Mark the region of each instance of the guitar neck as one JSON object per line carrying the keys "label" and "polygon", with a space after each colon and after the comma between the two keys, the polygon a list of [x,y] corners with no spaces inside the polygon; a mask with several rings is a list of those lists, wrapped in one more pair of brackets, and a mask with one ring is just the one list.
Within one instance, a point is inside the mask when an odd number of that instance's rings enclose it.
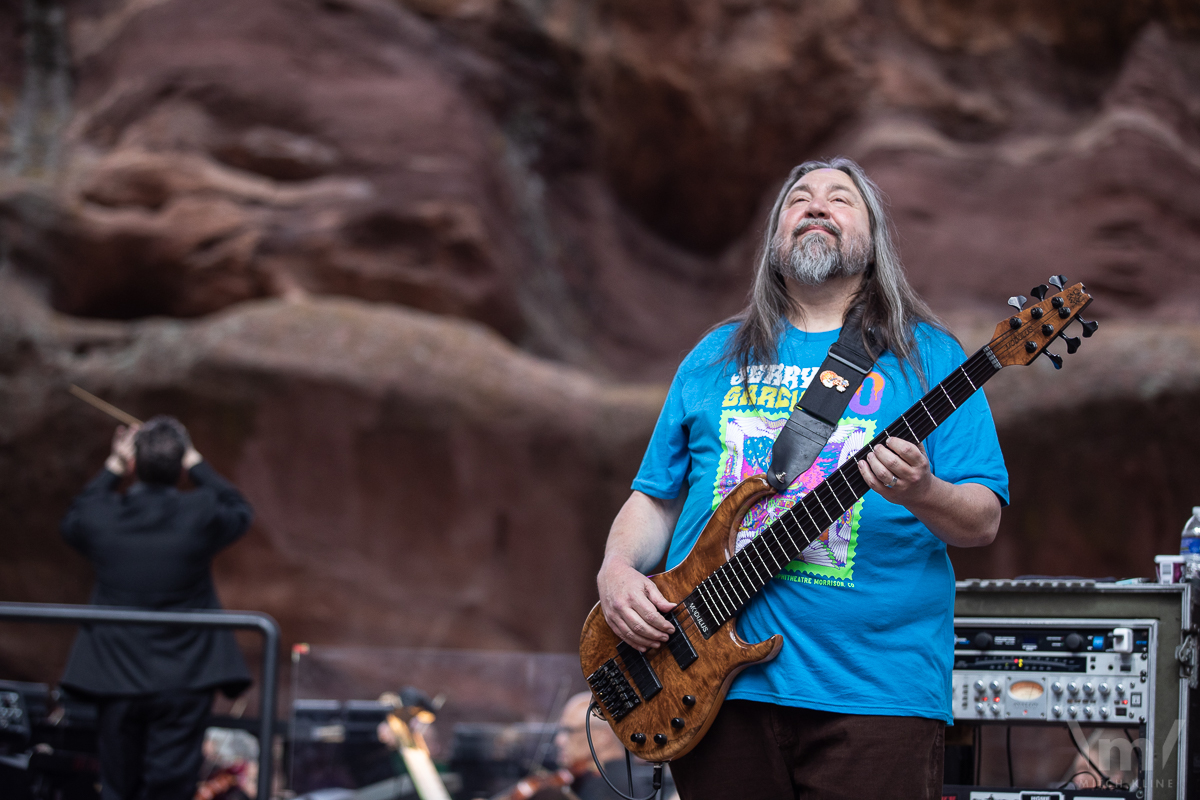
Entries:
{"label": "guitar neck", "polygon": [[933,388],[901,416],[836,469],[823,481],[696,587],[685,603],[692,613],[703,615],[712,626],[700,625],[701,629],[712,631],[736,615],[763,586],[786,565],[800,556],[804,550],[863,496],[869,489],[857,466],[874,447],[894,437],[916,444],[926,438],[1003,366],[987,344]]}

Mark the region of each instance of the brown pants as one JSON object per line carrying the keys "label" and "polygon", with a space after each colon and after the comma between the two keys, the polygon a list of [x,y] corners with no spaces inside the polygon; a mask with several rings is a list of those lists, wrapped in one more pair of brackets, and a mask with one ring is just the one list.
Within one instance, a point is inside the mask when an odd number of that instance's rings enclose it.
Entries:
{"label": "brown pants", "polygon": [[941,797],[944,751],[944,722],[912,717],[849,715],[740,700],[726,701],[708,733],[694,749],[670,765],[681,800],[882,800],[937,800]]}

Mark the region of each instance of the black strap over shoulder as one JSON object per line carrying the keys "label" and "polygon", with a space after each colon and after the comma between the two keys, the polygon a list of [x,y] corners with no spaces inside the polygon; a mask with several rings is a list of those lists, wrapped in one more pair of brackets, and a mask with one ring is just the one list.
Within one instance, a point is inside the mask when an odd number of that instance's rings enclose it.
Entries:
{"label": "black strap over shoulder", "polygon": [[861,307],[857,307],[847,316],[838,339],[831,347],[817,374],[796,404],[791,415],[778,435],[773,446],[771,466],[765,478],[777,492],[783,492],[795,479],[810,467],[827,443],[850,400],[872,368],[875,361],[863,346],[861,332]]}

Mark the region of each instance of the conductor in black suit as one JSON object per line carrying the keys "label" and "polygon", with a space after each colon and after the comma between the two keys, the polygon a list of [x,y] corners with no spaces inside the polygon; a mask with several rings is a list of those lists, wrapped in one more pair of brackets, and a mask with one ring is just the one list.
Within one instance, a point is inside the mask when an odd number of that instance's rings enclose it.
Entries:
{"label": "conductor in black suit", "polygon": [[[137,428],[118,428],[106,466],[75,499],[60,527],[64,539],[91,560],[97,574],[92,604],[157,610],[220,609],[210,570],[212,556],[241,537],[251,523],[252,509],[236,488],[217,473],[192,446],[185,427],[172,417],[158,416]],[[252,682],[231,631],[179,627],[93,623],[81,626],[61,683],[66,689],[97,700],[99,712],[99,752],[103,800],[192,800],[202,761],[202,742],[215,689],[234,697]],[[195,489],[181,492],[177,487],[183,469],[187,470]],[[137,481],[124,493],[117,491],[124,475],[132,469]]]}

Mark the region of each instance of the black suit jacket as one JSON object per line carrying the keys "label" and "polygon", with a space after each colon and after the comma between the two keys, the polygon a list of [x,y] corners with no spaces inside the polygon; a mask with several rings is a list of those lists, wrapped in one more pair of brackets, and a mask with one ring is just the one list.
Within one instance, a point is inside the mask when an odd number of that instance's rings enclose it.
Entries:
{"label": "black suit jacket", "polygon": [[[95,567],[96,581],[92,604],[160,610],[220,609],[210,570],[212,556],[245,533],[253,512],[241,494],[204,461],[188,472],[197,489],[184,493],[173,487],[136,483],[124,495],[117,491],[121,478],[105,469],[75,498],[60,528],[65,540],[85,554]],[[219,689],[233,697],[251,684],[250,676],[230,630],[94,623],[81,626],[61,683],[70,690],[90,696],[139,695],[165,691]]]}

